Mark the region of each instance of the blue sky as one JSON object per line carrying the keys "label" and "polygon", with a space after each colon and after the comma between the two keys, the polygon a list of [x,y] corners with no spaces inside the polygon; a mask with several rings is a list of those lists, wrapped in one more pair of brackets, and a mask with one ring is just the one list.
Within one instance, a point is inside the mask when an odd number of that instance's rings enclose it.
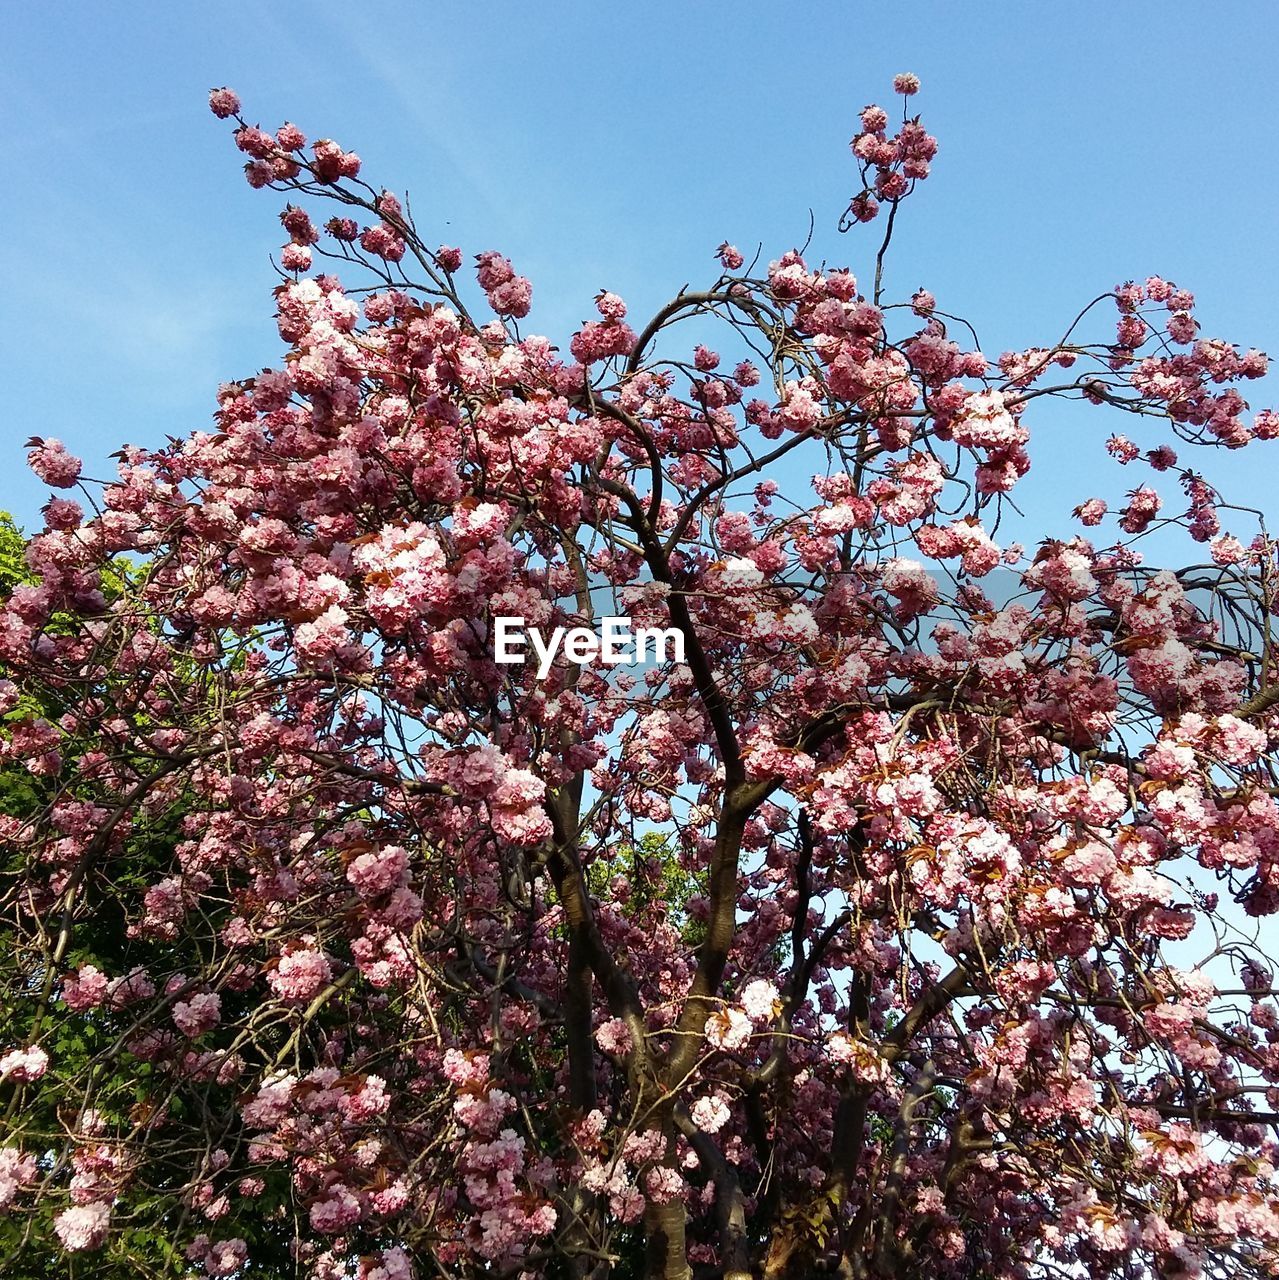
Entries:
{"label": "blue sky", "polygon": [[[861,106],[888,98],[892,74],[912,69],[924,80],[917,104],[942,146],[932,177],[904,208],[889,270],[889,288],[903,298],[921,284],[975,324],[987,353],[1052,340],[1083,303],[1123,279],[1159,272],[1196,291],[1204,331],[1279,352],[1275,254],[1279,104],[1272,79],[1279,11],[1269,4],[951,4],[508,4],[105,5],[77,1],[9,9],[0,72],[6,104],[0,148],[8,163],[0,313],[4,444],[1,501],[31,527],[46,493],[20,466],[27,435],[59,436],[99,474],[122,441],[150,444],[209,425],[217,382],[251,373],[278,358],[268,257],[281,244],[277,195],[249,191],[226,129],[206,111],[207,88],[226,83],[240,91],[249,117],[273,128],[286,118],[360,152],[368,179],[411,194],[419,226],[470,253],[501,248],[536,285],[531,328],[564,343],[602,286],[623,294],[637,317],[713,272],[712,251],[725,238],[771,258],[806,237],[812,209],[817,256],[867,274],[877,236],[833,230],[856,180],[847,144]],[[1119,422],[1046,408],[1036,419],[1043,443],[1022,496],[1046,531],[1063,532],[1073,503],[1095,491],[1112,498],[1144,477],[1103,464],[1097,443]],[[1279,443],[1204,461],[1242,500],[1264,505]]]}

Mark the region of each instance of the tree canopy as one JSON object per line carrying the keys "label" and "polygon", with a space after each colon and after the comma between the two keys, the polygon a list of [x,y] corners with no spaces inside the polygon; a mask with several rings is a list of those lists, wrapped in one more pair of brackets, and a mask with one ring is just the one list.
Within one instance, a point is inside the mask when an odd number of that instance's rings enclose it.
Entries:
{"label": "tree canopy", "polygon": [[[1160,276],[1121,284],[1025,347],[990,359],[968,325],[925,290],[893,298],[884,271],[901,208],[927,177],[939,145],[911,109],[919,81],[899,75],[894,110],[866,107],[853,140],[855,269],[791,249],[766,262],[723,243],[707,275],[637,326],[612,291],[562,347],[526,329],[533,287],[502,254],[436,246],[405,200],[365,179],[354,151],[248,123],[230,89],[213,91],[254,187],[287,194],[275,302],[284,353],[272,367],[218,389],[214,429],[119,451],[117,476],[92,483],[65,444],[33,439],[29,462],[56,495],[30,542],[0,527],[0,712],[0,1107],[0,1263],[6,1275],[416,1277],[933,1277],[970,1280],[1279,1275],[1279,1007],[1264,935],[1279,904],[1273,541],[1202,474],[1217,451],[1267,447],[1279,417],[1250,409],[1238,387],[1266,373],[1265,356],[1201,334],[1192,294]],[[1018,483],[1063,421],[1099,466],[1141,472],[1121,509],[1081,492],[1072,524],[1023,549],[1000,534]],[[516,616],[548,632],[616,616],[679,633],[683,652],[631,667],[496,663],[493,620]],[[1148,546],[1191,548],[1182,569],[1148,563]]]}

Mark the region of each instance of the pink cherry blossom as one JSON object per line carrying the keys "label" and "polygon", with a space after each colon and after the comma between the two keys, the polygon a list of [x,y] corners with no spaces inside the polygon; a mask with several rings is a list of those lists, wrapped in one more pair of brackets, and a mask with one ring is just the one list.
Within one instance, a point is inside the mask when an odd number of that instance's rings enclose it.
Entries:
{"label": "pink cherry blossom", "polygon": [[58,1238],[65,1249],[72,1252],[97,1250],[103,1247],[107,1239],[111,1216],[111,1207],[109,1203],[97,1201],[66,1209],[57,1216],[54,1222],[54,1228]]}
{"label": "pink cherry blossom", "polygon": [[211,90],[209,96],[209,105],[215,116],[221,119],[225,119],[237,113],[240,109],[241,104],[238,95],[230,89],[224,87]]}
{"label": "pink cherry blossom", "polygon": [[0,1079],[9,1079],[28,1082],[37,1080],[44,1075],[49,1063],[49,1055],[39,1046],[31,1046],[24,1049],[11,1049],[0,1055]]}
{"label": "pink cherry blossom", "polygon": [[755,979],[744,987],[740,997],[743,1010],[753,1023],[766,1023],[774,1017],[778,996],[777,987],[768,979]]}
{"label": "pink cherry blossom", "polygon": [[307,947],[302,947],[282,953],[277,965],[268,977],[269,985],[282,1000],[303,1002],[311,999],[332,979],[332,967],[328,957],[322,951]]}
{"label": "pink cherry blossom", "polygon": [[40,479],[54,487],[62,488],[74,485],[79,478],[82,464],[80,459],[72,455],[58,439],[49,439],[40,442],[28,454],[28,463]]}
{"label": "pink cherry blossom", "polygon": [[725,1126],[731,1118],[731,1110],[723,1098],[717,1095],[697,1099],[690,1110],[693,1121],[703,1132],[716,1133]]}
{"label": "pink cherry blossom", "polygon": [[738,1049],[748,1041],[753,1031],[751,1020],[743,1010],[732,1007],[728,1007],[713,1014],[708,1018],[705,1028],[705,1034],[710,1043],[721,1049],[730,1050]]}
{"label": "pink cherry blossom", "polygon": [[187,999],[176,1002],[173,1007],[173,1022],[183,1034],[194,1040],[218,1025],[221,1019],[221,995],[211,992],[195,993]]}

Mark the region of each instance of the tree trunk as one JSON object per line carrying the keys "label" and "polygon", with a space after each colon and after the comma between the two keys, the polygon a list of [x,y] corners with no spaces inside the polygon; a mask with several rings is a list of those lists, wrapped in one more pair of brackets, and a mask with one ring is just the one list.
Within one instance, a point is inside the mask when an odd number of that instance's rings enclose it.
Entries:
{"label": "tree trunk", "polygon": [[687,1259],[685,1236],[686,1212],[681,1201],[674,1200],[660,1204],[649,1202],[645,1207],[644,1222],[646,1237],[646,1275],[649,1280],[692,1280],[692,1269]]}

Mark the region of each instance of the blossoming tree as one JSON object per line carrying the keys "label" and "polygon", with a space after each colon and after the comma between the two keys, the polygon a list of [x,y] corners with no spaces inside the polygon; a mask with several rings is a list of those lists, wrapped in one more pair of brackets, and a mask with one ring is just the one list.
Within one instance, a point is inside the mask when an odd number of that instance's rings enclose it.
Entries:
{"label": "blossoming tree", "polygon": [[[474,291],[458,248],[430,248],[405,202],[366,183],[352,151],[246,123],[233,92],[213,92],[213,113],[232,122],[251,186],[290,193],[276,302],[284,358],[218,393],[216,430],[120,453],[118,478],[92,484],[59,442],[34,440],[29,459],[55,496],[0,624],[4,768],[0,1204],[5,1275],[171,1274],[405,1277],[1193,1277],[1279,1274],[1279,1012],[1263,934],[1279,904],[1273,544],[1177,451],[1209,455],[1279,436],[1279,416],[1250,412],[1236,385],[1265,372],[1264,356],[1200,334],[1191,294],[1156,276],[1105,295],[1059,336],[991,360],[928,292],[892,301],[882,275],[899,209],[927,174],[938,145],[908,108],[919,82],[900,76],[898,116],[868,106],[851,148],[862,176],[844,223],[867,224],[862,279],[789,252],[761,268],[725,243],[702,289],[682,291],[637,331],[611,291],[563,348],[523,330],[532,288],[498,252],[479,253]],[[1081,493],[1075,524],[1026,552],[996,540],[1048,400],[1080,401],[1079,449],[1144,472],[1120,510]],[[559,660],[546,675],[493,661],[493,619],[515,615],[546,631],[617,614],[683,634],[685,659],[612,670]],[[1206,551],[1178,573],[1147,565],[1139,543],[1154,533]]]}

